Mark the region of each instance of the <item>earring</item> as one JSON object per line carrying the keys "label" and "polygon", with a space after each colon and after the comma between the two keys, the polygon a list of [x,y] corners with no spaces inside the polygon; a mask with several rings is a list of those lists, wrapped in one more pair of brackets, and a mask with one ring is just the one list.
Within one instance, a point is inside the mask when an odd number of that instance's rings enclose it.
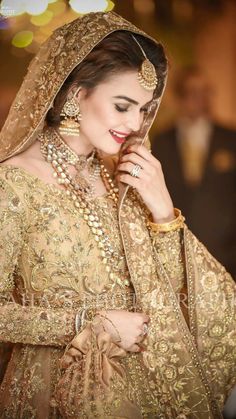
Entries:
{"label": "earring", "polygon": [[79,122],[82,118],[78,102],[76,101],[74,97],[70,98],[72,99],[67,99],[64,105],[60,114],[61,118],[62,116],[62,120],[60,123],[59,128],[59,132],[62,134],[78,136],[80,132],[80,122]]}

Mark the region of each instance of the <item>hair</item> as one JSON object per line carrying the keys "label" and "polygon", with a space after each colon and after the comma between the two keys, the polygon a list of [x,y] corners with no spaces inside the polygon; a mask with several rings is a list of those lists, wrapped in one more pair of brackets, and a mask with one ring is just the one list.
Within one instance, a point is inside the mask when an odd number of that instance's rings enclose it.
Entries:
{"label": "hair", "polygon": [[[64,83],[54,100],[53,106],[48,112],[46,116],[46,121],[49,126],[58,126],[61,119],[60,114],[67,97],[67,95],[72,86],[80,86],[87,89],[87,95],[91,94],[94,88],[100,83],[106,80],[110,77],[125,71],[139,70],[144,59],[142,51],[133,38],[130,32],[120,30],[110,34],[101,41],[88,55],[70,74]],[[165,78],[167,70],[167,59],[162,45],[156,43],[150,39],[143,36],[134,34],[135,37],[142,47],[148,59],[152,62],[156,69],[158,79],[158,83],[153,96],[157,99],[163,91]]]}

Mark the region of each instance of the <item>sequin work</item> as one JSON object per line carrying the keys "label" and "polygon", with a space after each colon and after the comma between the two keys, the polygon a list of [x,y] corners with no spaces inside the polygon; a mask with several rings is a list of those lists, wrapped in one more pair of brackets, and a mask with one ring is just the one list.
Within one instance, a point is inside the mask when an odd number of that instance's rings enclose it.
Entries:
{"label": "sequin work", "polygon": [[[1,209],[1,281],[0,330],[1,342],[14,342],[14,349],[0,390],[0,412],[2,418],[27,417],[61,418],[60,401],[64,401],[63,409],[67,409],[67,417],[76,418],[77,412],[73,410],[63,386],[58,386],[62,377],[60,364],[65,348],[75,336],[74,322],[76,311],[84,305],[99,309],[119,309],[142,311],[149,314],[151,320],[147,341],[147,351],[142,354],[120,354],[118,358],[108,358],[120,352],[106,340],[91,343],[91,361],[96,368],[89,371],[94,375],[98,366],[116,359],[116,369],[111,380],[108,398],[103,398],[103,391],[97,386],[94,390],[92,375],[86,380],[84,359],[88,360],[88,354],[79,361],[77,394],[81,394],[80,418],[113,418],[120,417],[152,419],[159,417],[170,419],[179,415],[197,419],[221,418],[220,410],[228,393],[234,384],[235,370],[234,308],[232,304],[221,304],[221,311],[217,310],[211,299],[214,292],[214,301],[223,297],[230,303],[234,297],[235,289],[231,280],[224,270],[187,229],[182,237],[176,232],[150,237],[146,227],[147,213],[137,195],[131,191],[124,202],[119,221],[116,207],[107,196],[96,198],[96,205],[110,239],[118,254],[123,255],[117,268],[130,276],[133,287],[123,289],[118,282],[111,280],[99,258],[99,253],[89,228],[81,217],[68,196],[54,185],[47,185],[33,175],[29,175],[23,169],[1,166],[0,171]],[[184,257],[187,263],[188,311],[190,332],[182,314],[177,298],[180,288],[186,286],[184,278]],[[60,400],[60,393],[66,398]]]}

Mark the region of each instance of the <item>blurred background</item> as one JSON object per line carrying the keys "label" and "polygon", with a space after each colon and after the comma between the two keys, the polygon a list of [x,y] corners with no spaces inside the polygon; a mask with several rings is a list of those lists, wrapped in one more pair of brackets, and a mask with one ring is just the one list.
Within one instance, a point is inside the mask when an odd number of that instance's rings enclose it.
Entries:
{"label": "blurred background", "polygon": [[40,45],[52,32],[55,28],[74,19],[83,13],[95,10],[113,10],[130,20],[155,37],[161,39],[167,49],[170,65],[169,81],[165,97],[157,120],[153,128],[154,132],[161,130],[170,123],[175,116],[176,111],[172,91],[172,81],[177,70],[185,65],[198,64],[210,79],[214,91],[213,104],[213,111],[216,118],[226,124],[236,127],[235,109],[236,105],[236,79],[234,72],[236,61],[236,0],[115,0],[111,1],[103,0],[2,0],[0,14],[0,52],[1,56],[0,77],[1,102],[0,117],[0,125],[2,125],[7,109],[19,86],[25,73],[30,60],[37,51]]}
{"label": "blurred background", "polygon": [[0,54],[1,58],[0,75],[0,128],[7,115],[9,108],[27,70],[28,64],[43,42],[50,36],[54,29],[77,18],[87,12],[112,10],[126,18],[162,42],[165,46],[169,62],[169,76],[166,91],[158,114],[150,133],[153,152],[161,161],[168,188],[174,201],[174,205],[181,208],[191,229],[217,259],[236,277],[236,219],[235,215],[236,199],[236,79],[235,75],[236,61],[236,0],[0,0]]}
{"label": "blurred background", "polygon": [[[150,134],[153,152],[161,161],[167,184],[175,206],[181,208],[191,229],[207,248],[226,268],[236,279],[236,119],[235,115],[236,105],[236,0],[37,0],[1,0],[0,5],[0,129],[3,124],[11,104],[26,72],[28,64],[41,45],[56,28],[88,12],[113,10],[164,43],[169,61],[169,79],[161,107]],[[236,395],[232,395],[228,402],[224,417],[228,419],[236,418]]]}
{"label": "blurred background", "polygon": [[235,215],[236,199],[236,79],[235,75],[236,61],[236,0],[36,0],[1,0],[0,5],[0,53],[1,57],[0,76],[0,128],[6,118],[9,108],[27,70],[28,64],[41,45],[56,28],[77,18],[87,12],[112,10],[126,18],[162,42],[165,46],[169,61],[169,77],[165,94],[159,113],[151,130],[150,136],[154,155],[161,160],[165,178],[175,206],[181,208],[191,229],[210,251],[229,271],[236,279],[236,219]]}

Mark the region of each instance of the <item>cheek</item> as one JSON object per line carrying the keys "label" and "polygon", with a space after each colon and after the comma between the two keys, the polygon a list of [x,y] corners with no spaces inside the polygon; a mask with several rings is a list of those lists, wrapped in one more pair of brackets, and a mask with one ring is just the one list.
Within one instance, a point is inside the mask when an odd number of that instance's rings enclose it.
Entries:
{"label": "cheek", "polygon": [[106,105],[101,102],[94,101],[87,106],[83,111],[83,113],[81,109],[82,116],[85,115],[83,119],[84,125],[86,125],[85,129],[91,131],[91,129],[94,129],[106,131],[120,124],[122,120],[122,115],[119,114],[110,103]]}

